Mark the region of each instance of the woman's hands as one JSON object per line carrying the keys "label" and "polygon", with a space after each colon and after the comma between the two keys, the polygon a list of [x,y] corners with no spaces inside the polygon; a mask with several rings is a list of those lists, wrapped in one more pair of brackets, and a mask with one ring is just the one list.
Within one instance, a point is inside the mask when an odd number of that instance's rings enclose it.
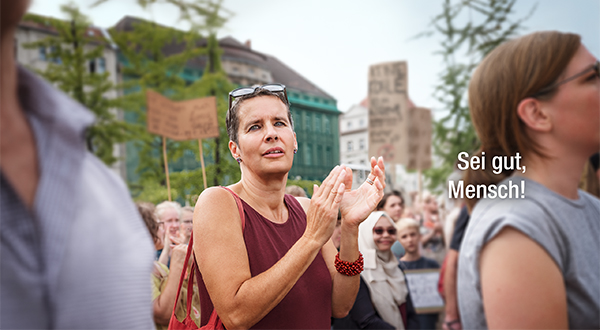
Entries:
{"label": "woman's hands", "polygon": [[329,240],[334,230],[338,212],[342,198],[346,190],[345,180],[347,175],[345,167],[342,165],[334,168],[320,186],[315,185],[313,194],[307,214],[307,225],[304,236],[314,240],[322,246]]}
{"label": "woman's hands", "polygon": [[375,157],[371,157],[371,171],[366,180],[358,189],[351,191],[352,183],[352,175],[346,175],[345,184],[347,191],[346,191],[340,204],[340,209],[343,221],[349,224],[358,226],[363,221],[367,218],[370,213],[374,210],[384,194],[385,182],[385,168],[383,158],[379,157],[376,161]]}

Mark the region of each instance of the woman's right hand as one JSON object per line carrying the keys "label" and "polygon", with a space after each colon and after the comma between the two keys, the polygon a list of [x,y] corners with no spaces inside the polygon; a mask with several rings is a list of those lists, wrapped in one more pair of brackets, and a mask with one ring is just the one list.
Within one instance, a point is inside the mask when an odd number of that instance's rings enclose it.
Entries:
{"label": "woman's right hand", "polygon": [[320,245],[324,245],[330,238],[335,228],[340,203],[342,199],[345,189],[344,179],[346,174],[345,167],[342,165],[334,168],[320,186],[315,185],[309,208],[307,214],[307,225],[304,236],[317,241]]}

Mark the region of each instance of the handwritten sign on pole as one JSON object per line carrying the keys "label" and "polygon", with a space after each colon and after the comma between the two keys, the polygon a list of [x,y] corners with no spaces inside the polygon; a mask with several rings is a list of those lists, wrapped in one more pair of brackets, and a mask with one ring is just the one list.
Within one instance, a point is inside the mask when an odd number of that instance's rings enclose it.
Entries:
{"label": "handwritten sign on pole", "polygon": [[407,162],[405,165],[408,170],[417,169],[421,170],[431,168],[431,154],[432,132],[432,119],[431,110],[424,108],[413,107],[409,109],[408,124],[409,127],[408,132],[408,149]]}
{"label": "handwritten sign on pole", "polygon": [[409,270],[405,271],[405,275],[415,310],[417,314],[430,313],[442,311],[444,308],[444,303],[438,292],[437,288],[439,277],[439,269],[421,269],[417,270]]}
{"label": "handwritten sign on pole", "polygon": [[369,156],[383,156],[385,162],[400,164],[406,164],[408,160],[409,145],[408,140],[408,104],[407,65],[405,61],[372,65],[369,69],[369,88],[368,92],[369,102]]}
{"label": "handwritten sign on pole", "polygon": [[218,137],[219,133],[217,116],[216,99],[214,96],[209,97],[177,102],[171,100],[152,90],[148,90],[146,94],[147,100],[147,124],[149,132],[167,137],[174,140],[186,140]]}

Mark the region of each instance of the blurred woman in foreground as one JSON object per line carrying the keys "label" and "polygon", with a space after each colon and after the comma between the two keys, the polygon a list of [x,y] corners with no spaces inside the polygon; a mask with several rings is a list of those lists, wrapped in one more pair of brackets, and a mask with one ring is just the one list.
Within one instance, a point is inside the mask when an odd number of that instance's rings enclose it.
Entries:
{"label": "blurred woman in foreground", "polygon": [[[600,329],[600,317],[600,201],[577,188],[585,162],[600,148],[600,84],[598,61],[581,43],[578,35],[555,32],[538,32],[505,43],[493,50],[480,64],[470,81],[469,100],[472,119],[486,157],[486,170],[468,171],[466,184],[492,184],[507,185],[510,179],[517,185],[525,184],[524,196],[466,201],[473,210],[460,253],[458,271],[458,295],[461,318],[464,328],[546,328]],[[508,162],[518,151],[522,157],[520,170],[507,170],[498,175],[491,173],[493,156],[505,156]]]}

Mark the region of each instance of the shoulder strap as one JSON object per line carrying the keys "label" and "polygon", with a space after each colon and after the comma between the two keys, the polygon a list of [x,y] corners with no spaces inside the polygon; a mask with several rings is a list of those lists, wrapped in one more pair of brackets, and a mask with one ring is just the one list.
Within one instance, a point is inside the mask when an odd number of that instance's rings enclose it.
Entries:
{"label": "shoulder strap", "polygon": [[234,198],[236,202],[238,209],[242,225],[242,230],[246,229],[245,228],[245,219],[243,206],[241,200],[241,199],[237,194],[227,187],[222,186],[220,187],[230,192]]}

